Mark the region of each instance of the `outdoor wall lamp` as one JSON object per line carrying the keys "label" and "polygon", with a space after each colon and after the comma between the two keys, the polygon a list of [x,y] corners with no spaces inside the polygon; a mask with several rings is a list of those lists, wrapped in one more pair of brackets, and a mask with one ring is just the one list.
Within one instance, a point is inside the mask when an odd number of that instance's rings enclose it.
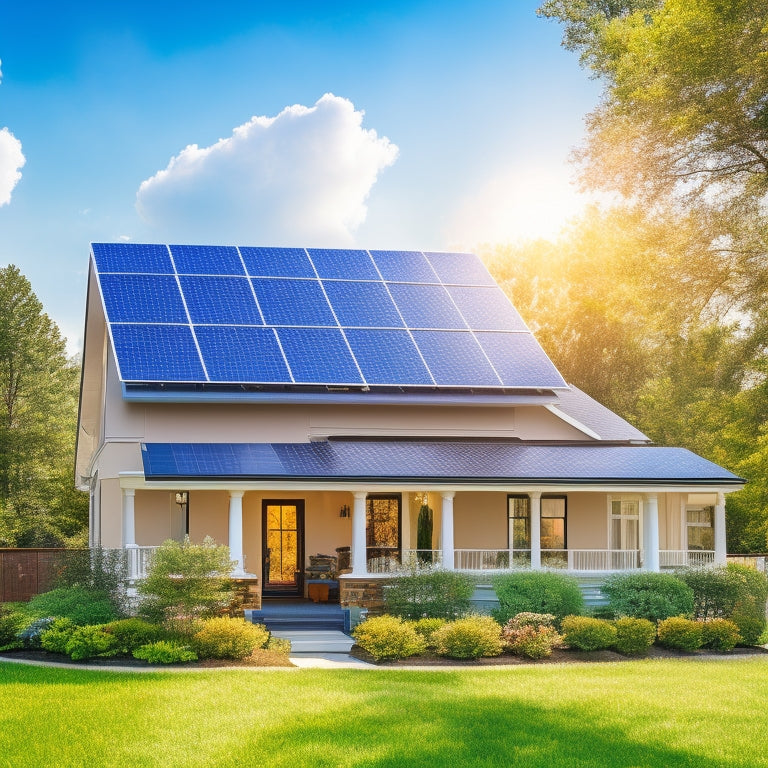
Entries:
{"label": "outdoor wall lamp", "polygon": [[350,517],[350,509],[349,505],[345,504],[343,505],[342,505],[340,509],[339,516],[341,518],[346,518]]}

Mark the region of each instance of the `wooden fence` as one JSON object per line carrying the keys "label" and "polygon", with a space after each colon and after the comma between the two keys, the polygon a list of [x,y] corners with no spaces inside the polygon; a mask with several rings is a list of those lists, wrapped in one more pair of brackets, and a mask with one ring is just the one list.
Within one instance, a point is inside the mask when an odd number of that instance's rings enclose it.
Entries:
{"label": "wooden fence", "polygon": [[0,549],[0,602],[18,602],[27,601],[35,595],[50,590],[70,554],[79,550],[53,549]]}

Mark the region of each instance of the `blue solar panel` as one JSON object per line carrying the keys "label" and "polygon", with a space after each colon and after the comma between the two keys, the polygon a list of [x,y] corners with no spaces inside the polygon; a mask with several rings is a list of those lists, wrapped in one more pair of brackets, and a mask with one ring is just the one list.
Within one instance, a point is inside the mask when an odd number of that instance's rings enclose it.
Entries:
{"label": "blue solar panel", "polygon": [[384,280],[395,282],[436,283],[440,282],[435,272],[423,254],[416,251],[372,251],[370,252]]}
{"label": "blue solar panel", "polygon": [[220,382],[265,383],[291,383],[292,379],[272,328],[220,326],[196,326],[195,331],[206,368],[211,381]]}
{"label": "blue solar panel", "polygon": [[466,329],[467,325],[455,307],[451,298],[446,289],[441,286],[405,284],[392,283],[388,285],[396,304],[403,316],[406,326],[410,328],[437,329]]}
{"label": "blue solar panel", "polygon": [[181,325],[116,324],[111,326],[116,355],[120,368],[121,379],[125,381],[160,382],[187,381],[203,383],[206,379],[194,341],[190,327]]}
{"label": "blue solar panel", "polygon": [[379,275],[367,251],[359,250],[317,249],[309,249],[309,254],[320,278],[325,279],[344,279],[379,280]]}
{"label": "blue solar panel", "polygon": [[473,254],[429,252],[424,254],[444,284],[473,285],[495,285],[495,282],[477,256]]}
{"label": "blue solar panel", "polygon": [[251,281],[264,314],[265,322],[269,325],[323,326],[337,326],[336,322],[318,280],[263,279]]}
{"label": "blue solar panel", "polygon": [[476,336],[485,353],[491,361],[506,387],[521,387],[532,386],[531,382],[537,382],[536,387],[563,387],[567,384],[530,333],[507,333],[477,332]]}
{"label": "blue solar panel", "polygon": [[363,384],[360,374],[345,342],[341,331],[337,329],[315,328],[279,328],[277,332],[285,354],[296,382],[318,384]]}
{"label": "blue solar panel", "polygon": [[452,286],[447,289],[470,328],[474,330],[504,331],[513,330],[527,330],[524,322],[503,291],[497,287],[476,287]]}
{"label": "blue solar panel", "polygon": [[450,386],[483,386],[500,387],[501,382],[470,332],[427,331],[414,331],[413,336],[437,385]]}
{"label": "blue solar panel", "polygon": [[316,277],[315,272],[303,248],[265,248],[241,247],[240,251],[249,275],[253,276],[274,277]]}
{"label": "blue solar panel", "polygon": [[371,384],[399,386],[420,385],[435,385],[408,332],[404,330],[348,329],[346,335],[353,352],[367,382]]}
{"label": "blue solar panel", "polygon": [[334,281],[326,280],[323,284],[329,300],[341,325],[383,328],[390,327],[403,327],[403,322],[384,284],[380,282],[346,281]]}
{"label": "blue solar panel", "polygon": [[175,277],[162,275],[105,274],[100,276],[100,281],[108,319],[112,322],[134,322],[183,323],[188,321]]}
{"label": "blue solar panel", "polygon": [[93,243],[92,248],[97,268],[100,273],[111,272],[131,272],[149,274],[173,274],[173,268],[166,245],[121,243]]}
{"label": "blue solar panel", "polygon": [[241,276],[245,274],[242,262],[236,248],[232,246],[219,246],[171,245],[170,248],[178,274],[200,274],[233,275]]}
{"label": "blue solar panel", "polygon": [[195,323],[263,325],[251,288],[250,281],[246,278],[231,277],[181,276],[180,281],[191,320]]}

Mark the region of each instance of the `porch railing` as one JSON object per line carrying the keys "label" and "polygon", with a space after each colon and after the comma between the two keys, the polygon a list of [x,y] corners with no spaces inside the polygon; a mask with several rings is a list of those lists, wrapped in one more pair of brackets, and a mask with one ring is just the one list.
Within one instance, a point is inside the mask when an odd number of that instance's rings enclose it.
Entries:
{"label": "porch railing", "polygon": [[698,550],[679,551],[677,550],[660,550],[659,554],[660,562],[660,567],[664,568],[685,567],[699,567],[708,566],[714,564],[714,559],[715,555],[714,551]]}
{"label": "porch railing", "polygon": [[159,547],[155,546],[141,546],[139,547],[132,547],[125,550],[127,573],[128,578],[131,580],[146,578],[150,566],[155,553]]}

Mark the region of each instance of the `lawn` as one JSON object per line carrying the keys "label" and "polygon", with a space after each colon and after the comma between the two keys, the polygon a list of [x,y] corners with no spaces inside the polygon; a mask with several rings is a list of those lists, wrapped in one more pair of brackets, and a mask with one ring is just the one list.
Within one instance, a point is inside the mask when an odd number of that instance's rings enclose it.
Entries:
{"label": "lawn", "polygon": [[230,767],[265,765],[271,768],[293,767],[498,766],[565,768],[768,767],[768,661],[764,657],[715,661],[675,660],[428,671],[388,670],[248,670],[193,672],[128,673],[38,668],[0,662],[0,766],[99,766]]}

